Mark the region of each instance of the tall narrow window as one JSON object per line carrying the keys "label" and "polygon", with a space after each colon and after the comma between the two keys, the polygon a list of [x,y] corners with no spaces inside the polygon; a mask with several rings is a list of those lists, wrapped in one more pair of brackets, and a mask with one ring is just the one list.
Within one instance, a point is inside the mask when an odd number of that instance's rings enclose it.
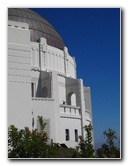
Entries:
{"label": "tall narrow window", "polygon": [[69,139],[69,129],[65,129],[65,138],[67,142]]}
{"label": "tall narrow window", "polygon": [[75,141],[78,142],[78,131],[79,130],[75,129]]}
{"label": "tall narrow window", "polygon": [[33,82],[31,84],[31,96],[34,97],[35,97],[35,86]]}

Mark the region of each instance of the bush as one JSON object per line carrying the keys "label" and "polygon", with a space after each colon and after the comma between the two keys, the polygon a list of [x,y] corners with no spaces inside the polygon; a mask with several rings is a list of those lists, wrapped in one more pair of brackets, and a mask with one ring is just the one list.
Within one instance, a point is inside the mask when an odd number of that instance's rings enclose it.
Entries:
{"label": "bush", "polygon": [[13,125],[11,125],[8,129],[8,157],[11,158],[35,158],[46,157],[47,153],[46,154],[47,148],[47,143],[46,145],[48,138],[47,134],[44,130],[45,124],[43,124],[43,120],[41,120],[41,117],[38,117],[40,121],[41,128],[39,132],[37,129],[30,131],[28,127],[26,127],[23,129],[19,130]]}

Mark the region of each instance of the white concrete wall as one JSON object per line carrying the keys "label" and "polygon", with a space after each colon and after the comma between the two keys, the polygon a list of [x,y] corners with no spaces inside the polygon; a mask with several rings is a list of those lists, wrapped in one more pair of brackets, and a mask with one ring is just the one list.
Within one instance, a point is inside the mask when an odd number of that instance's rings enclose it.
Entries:
{"label": "white concrete wall", "polygon": [[56,72],[64,73],[65,72],[64,69],[64,56],[63,51],[56,48],[54,48],[50,46],[48,46],[47,59],[47,65],[48,69],[58,71]]}
{"label": "white concrete wall", "polygon": [[92,109],[91,96],[91,92],[90,87],[84,87],[84,92],[85,106],[86,110],[85,108],[85,113],[86,125],[89,125],[91,122],[91,124],[93,127],[92,133],[93,137],[93,142],[92,142],[95,147],[94,142],[94,128],[93,124]]}
{"label": "white concrete wall", "polygon": [[82,135],[84,139],[85,136],[85,131],[83,127],[86,125],[85,112],[85,105],[84,96],[84,92],[83,81],[81,78],[79,81],[79,88],[80,100],[81,114],[81,120],[82,124],[81,122],[82,126]]}
{"label": "white concrete wall", "polygon": [[33,42],[31,42],[31,66],[33,67],[37,67],[37,69],[40,65],[40,61],[39,52],[39,43]]}
{"label": "white concrete wall", "polygon": [[14,125],[19,128],[23,128],[27,126],[31,128],[31,79],[30,67],[31,63],[30,54],[31,56],[30,39],[30,32],[28,28],[28,25],[24,23],[18,23],[13,21],[9,21],[8,24],[9,24],[8,29],[8,125]]}
{"label": "white concrete wall", "polygon": [[66,62],[67,66],[67,76],[69,77],[76,78],[76,68],[75,59],[68,54],[67,57],[67,64]]}
{"label": "white concrete wall", "polygon": [[61,116],[61,121],[60,119],[61,124],[60,122],[61,130],[61,139],[62,143],[65,143],[66,142],[65,135],[65,129],[69,129],[69,138],[70,136],[69,141],[74,141],[75,143],[75,133],[74,132],[76,128],[78,131],[78,136],[82,135],[81,134],[81,119],[77,119],[70,117],[65,118],[67,117],[65,116]]}
{"label": "white concrete wall", "polygon": [[85,105],[85,109],[86,115],[85,113],[86,119],[87,126],[90,122],[92,125],[92,111],[91,104],[91,100],[90,87],[84,87],[84,95]]}
{"label": "white concrete wall", "polygon": [[55,122],[55,128],[54,132],[55,130],[56,140],[55,138],[56,142],[60,142],[61,141],[61,137],[60,139],[61,135],[59,133],[61,132],[60,123],[60,113],[59,98],[58,86],[57,73],[53,71],[52,72],[52,83],[51,81],[52,87],[52,95],[55,100],[55,110],[54,111],[55,119],[54,124]]}
{"label": "white concrete wall", "polygon": [[32,101],[32,110],[33,114],[32,116],[34,119],[35,124],[34,127],[37,128],[37,122],[38,116],[43,116],[43,119],[45,119],[49,120],[50,124],[49,125],[49,131],[50,139],[49,137],[50,141],[52,138],[55,143],[56,141],[55,126],[55,113],[54,115],[55,109],[55,100],[51,98],[52,99],[48,98],[33,98]]}

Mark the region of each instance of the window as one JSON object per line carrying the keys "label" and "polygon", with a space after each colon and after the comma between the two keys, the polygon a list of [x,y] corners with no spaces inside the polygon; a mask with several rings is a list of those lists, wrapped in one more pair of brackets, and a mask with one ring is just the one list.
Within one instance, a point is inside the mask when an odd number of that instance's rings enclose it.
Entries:
{"label": "window", "polygon": [[75,141],[78,142],[78,131],[79,130],[75,129]]}
{"label": "window", "polygon": [[35,83],[32,82],[31,85],[31,96],[34,97],[35,97]]}
{"label": "window", "polygon": [[67,142],[69,139],[69,129],[65,129],[65,138]]}

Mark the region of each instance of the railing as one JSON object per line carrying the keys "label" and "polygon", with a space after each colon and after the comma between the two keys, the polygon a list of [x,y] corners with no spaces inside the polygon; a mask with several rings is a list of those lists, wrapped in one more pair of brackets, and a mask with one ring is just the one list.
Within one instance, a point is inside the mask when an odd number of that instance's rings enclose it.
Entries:
{"label": "railing", "polygon": [[74,106],[63,104],[61,104],[60,107],[60,113],[64,114],[75,115],[80,115],[80,107]]}

